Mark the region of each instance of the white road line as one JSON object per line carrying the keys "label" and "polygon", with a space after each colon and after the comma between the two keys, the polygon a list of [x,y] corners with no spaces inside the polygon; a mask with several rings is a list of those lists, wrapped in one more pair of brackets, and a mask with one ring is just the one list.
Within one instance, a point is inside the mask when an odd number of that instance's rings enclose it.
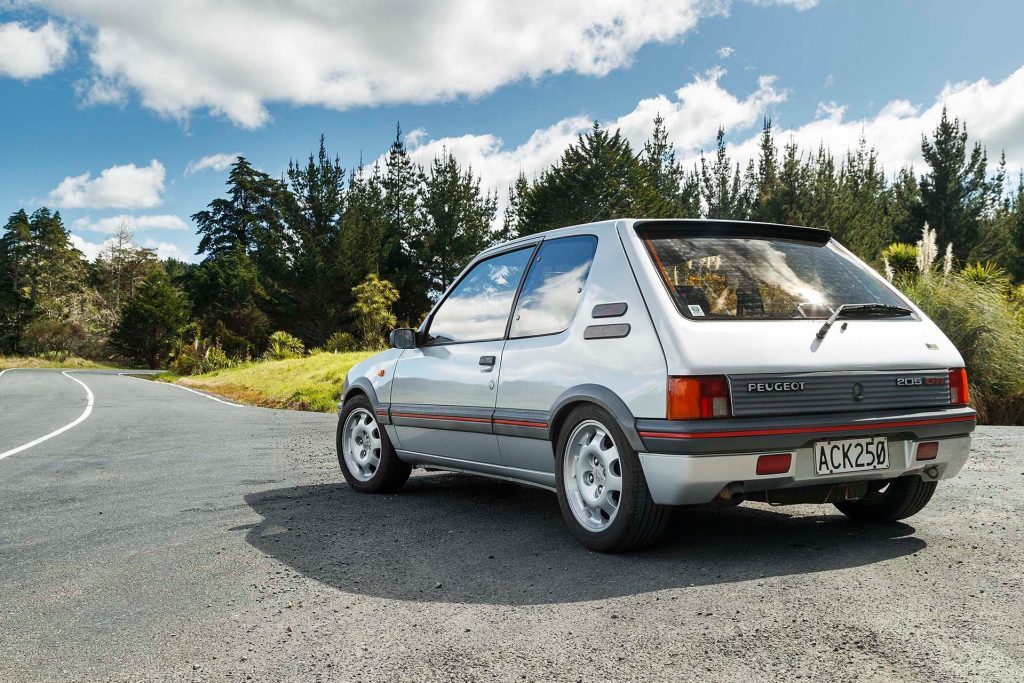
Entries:
{"label": "white road line", "polygon": [[195,390],[184,386],[168,382],[158,382],[150,380],[146,380],[139,377],[134,376],[129,373],[118,373],[118,375],[127,377],[138,380],[147,382],[151,384],[158,384],[166,386],[170,386],[187,391],[222,404],[234,407],[250,407],[243,404],[230,402],[200,391]]}
{"label": "white road line", "polygon": [[68,371],[63,371],[61,374],[82,386],[85,389],[87,397],[87,404],[83,413],[74,421],[52,432],[19,447],[0,453],[0,460],[33,447],[63,433],[71,429],[81,423],[89,417],[93,409],[94,403],[94,395],[86,384],[80,380],[68,374]]}

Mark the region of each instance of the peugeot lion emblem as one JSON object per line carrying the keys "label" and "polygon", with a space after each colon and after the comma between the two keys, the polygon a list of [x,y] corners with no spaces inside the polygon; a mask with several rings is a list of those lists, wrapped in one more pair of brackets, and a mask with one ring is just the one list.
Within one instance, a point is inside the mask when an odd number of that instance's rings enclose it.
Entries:
{"label": "peugeot lion emblem", "polygon": [[864,395],[863,386],[861,383],[853,383],[853,397],[855,401],[859,401],[863,399]]}

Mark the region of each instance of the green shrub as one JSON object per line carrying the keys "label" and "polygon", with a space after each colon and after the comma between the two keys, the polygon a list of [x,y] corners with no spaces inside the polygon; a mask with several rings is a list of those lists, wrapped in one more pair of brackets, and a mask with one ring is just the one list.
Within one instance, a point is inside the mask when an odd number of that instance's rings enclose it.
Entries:
{"label": "green shrub", "polygon": [[960,274],[965,280],[993,289],[1003,294],[1008,293],[1011,286],[1009,274],[995,263],[987,262],[985,263],[974,263],[964,267]]}
{"label": "green shrub", "polygon": [[881,255],[884,261],[891,268],[893,275],[897,276],[906,275],[917,271],[918,249],[915,245],[897,242],[891,244],[884,248]]}
{"label": "green shrub", "polygon": [[386,339],[389,332],[396,324],[397,320],[390,307],[399,299],[399,293],[393,284],[387,280],[381,279],[372,272],[363,282],[352,290],[356,300],[352,310],[366,350],[386,348]]}
{"label": "green shrub", "polygon": [[964,359],[969,376],[972,401],[983,421],[996,424],[1024,424],[1024,317],[1017,306],[999,290],[962,275],[953,275],[945,278],[912,278],[901,283],[904,291],[943,331],[959,350]]}
{"label": "green shrub", "polygon": [[358,350],[358,345],[354,335],[348,332],[340,331],[331,335],[326,342],[324,348],[327,352],[342,353],[352,352]]}
{"label": "green shrub", "polygon": [[302,341],[296,337],[284,331],[277,331],[270,335],[267,349],[262,358],[268,360],[278,360],[299,357],[305,353],[305,349]]}
{"label": "green shrub", "polygon": [[[168,369],[176,375],[185,375],[202,374],[233,366],[237,363],[230,358],[219,344],[195,335],[191,341],[178,340],[174,345],[170,354]],[[198,326],[191,326],[189,331],[198,336]]]}
{"label": "green shrub", "polygon": [[40,318],[31,322],[25,327],[22,340],[23,345],[30,354],[41,355],[51,353],[63,353],[65,357],[81,354],[88,341],[88,336],[81,324],[47,318]]}

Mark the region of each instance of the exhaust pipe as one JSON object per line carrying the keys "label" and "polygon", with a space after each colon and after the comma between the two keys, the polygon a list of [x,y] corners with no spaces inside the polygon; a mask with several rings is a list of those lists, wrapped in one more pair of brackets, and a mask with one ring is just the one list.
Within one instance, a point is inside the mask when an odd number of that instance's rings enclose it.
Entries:
{"label": "exhaust pipe", "polygon": [[727,507],[737,506],[745,500],[745,496],[742,482],[731,482],[722,488],[712,503],[720,506]]}

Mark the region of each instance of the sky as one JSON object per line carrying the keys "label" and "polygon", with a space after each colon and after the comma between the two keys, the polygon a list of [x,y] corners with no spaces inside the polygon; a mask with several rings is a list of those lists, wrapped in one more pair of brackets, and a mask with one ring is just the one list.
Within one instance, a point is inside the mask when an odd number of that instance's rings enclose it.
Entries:
{"label": "sky", "polygon": [[0,213],[46,206],[61,212],[77,246],[91,258],[122,222],[133,228],[137,241],[164,256],[198,261],[192,214],[223,193],[227,166],[238,153],[274,177],[316,148],[320,134],[346,168],[379,159],[394,138],[398,124],[417,161],[426,164],[445,147],[481,176],[484,186],[502,192],[521,170],[533,177],[557,159],[566,145],[594,121],[621,129],[632,143],[642,145],[658,112],[665,118],[670,138],[688,165],[713,148],[718,127],[724,125],[733,158],[743,160],[754,154],[762,120],[771,116],[780,143],[793,140],[809,150],[823,143],[839,154],[864,137],[877,148],[888,173],[920,161],[920,136],[933,129],[943,106],[967,122],[971,137],[985,145],[993,159],[1005,150],[1011,173],[1024,168],[1024,51],[1019,46],[1019,27],[1024,25],[1024,2],[987,0],[589,0],[431,0],[188,0],[0,0]]}

